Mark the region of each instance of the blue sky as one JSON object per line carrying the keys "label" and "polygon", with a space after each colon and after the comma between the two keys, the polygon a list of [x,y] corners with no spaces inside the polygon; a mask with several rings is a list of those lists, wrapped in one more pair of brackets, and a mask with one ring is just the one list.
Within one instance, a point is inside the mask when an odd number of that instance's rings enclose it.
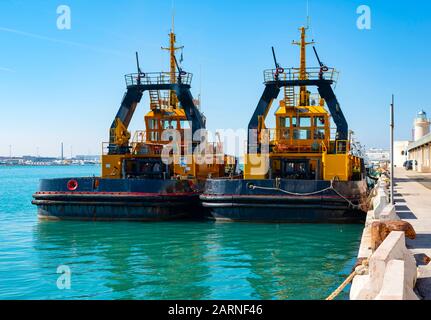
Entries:
{"label": "blue sky", "polygon": [[[56,1],[0,0],[0,104],[1,126],[0,155],[8,155],[10,143],[15,155],[31,154],[58,155],[62,140],[68,155],[72,145],[74,154],[97,153],[108,138],[108,130],[125,90],[124,74],[135,71],[134,51],[140,51],[142,69],[148,71],[166,70],[168,66],[168,54],[160,50],[160,45],[167,46],[171,22],[172,0],[140,0],[106,1],[64,0]],[[388,143],[388,111],[391,93],[396,94],[396,139],[410,139],[413,116],[422,108],[431,114],[431,105],[428,99],[431,65],[430,57],[431,5],[429,1],[383,1],[309,0],[312,34],[322,60],[340,71],[340,78],[336,92],[350,127],[367,147],[386,147]],[[184,46],[184,68],[194,74],[193,92],[196,97],[201,89],[203,102],[202,107],[207,119],[207,127],[211,130],[222,128],[245,128],[263,90],[262,70],[273,67],[270,47],[275,46],[280,64],[288,66],[298,65],[298,48],[290,42],[299,38],[298,27],[304,24],[306,13],[306,0],[231,1],[225,0],[175,0],[177,40]],[[57,30],[57,6],[63,4],[70,6],[72,17],[72,30]],[[372,21],[371,30],[358,30],[356,8],[363,4],[370,6]],[[130,129],[143,128],[143,115],[149,109],[145,98],[135,115]],[[310,64],[316,65],[310,49],[308,56]]]}

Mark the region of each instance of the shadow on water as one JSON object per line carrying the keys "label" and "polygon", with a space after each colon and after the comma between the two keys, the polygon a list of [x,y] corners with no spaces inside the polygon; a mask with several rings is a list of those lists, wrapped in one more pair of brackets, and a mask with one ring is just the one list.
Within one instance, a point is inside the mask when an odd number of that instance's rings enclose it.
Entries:
{"label": "shadow on water", "polygon": [[[359,242],[361,226],[353,225],[310,225],[189,222],[139,223],[97,223],[60,221],[62,222],[39,222],[34,229],[34,247],[39,268],[52,270],[48,280],[37,288],[50,298],[145,299],[322,299],[341,283],[353,264]],[[58,276],[55,272],[58,265],[68,265],[72,272],[72,285],[70,290],[59,290],[54,286]]]}

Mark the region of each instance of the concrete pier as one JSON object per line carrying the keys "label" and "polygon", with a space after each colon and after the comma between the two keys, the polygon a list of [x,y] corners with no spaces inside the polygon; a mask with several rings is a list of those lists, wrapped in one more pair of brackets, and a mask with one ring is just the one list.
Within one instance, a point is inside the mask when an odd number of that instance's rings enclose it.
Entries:
{"label": "concrete pier", "polygon": [[350,300],[372,300],[376,299],[393,300],[402,300],[431,299],[431,195],[431,174],[407,171],[403,168],[395,168],[394,173],[395,187],[394,194],[395,206],[389,202],[389,180],[385,173],[380,177],[370,195],[369,209],[358,254],[359,265],[355,268],[350,294]]}
{"label": "concrete pier", "polygon": [[394,180],[395,188],[394,193],[395,207],[389,203],[389,180],[384,174],[380,177],[371,193],[370,209],[367,213],[366,221],[358,254],[358,260],[362,264],[356,267],[350,292],[350,300],[372,300],[376,299],[393,300],[413,300],[420,299],[431,300],[431,173],[419,173],[401,168],[395,168]]}
{"label": "concrete pier", "polygon": [[416,232],[416,239],[412,240],[406,238],[406,246],[414,254],[418,268],[418,274],[415,291],[421,299],[431,300],[431,263],[427,264],[424,260],[425,255],[431,258],[431,173],[420,173],[413,171],[407,171],[403,168],[395,168],[395,194],[394,198],[397,215],[402,219],[410,223],[414,228]]}

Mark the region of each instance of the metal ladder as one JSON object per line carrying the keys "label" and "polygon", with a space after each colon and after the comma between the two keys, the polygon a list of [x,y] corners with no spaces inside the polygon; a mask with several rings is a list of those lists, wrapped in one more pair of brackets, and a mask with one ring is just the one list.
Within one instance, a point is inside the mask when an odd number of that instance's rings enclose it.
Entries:
{"label": "metal ladder", "polygon": [[[295,90],[293,86],[285,86],[284,89],[284,100],[286,107],[294,107],[295,105]],[[284,74],[285,81],[286,80],[291,80],[291,75],[290,73],[288,78],[287,74]]]}
{"label": "metal ladder", "polygon": [[284,87],[284,99],[286,107],[294,107],[295,105],[295,91],[293,86],[288,86]]}
{"label": "metal ladder", "polygon": [[160,101],[160,107],[163,109],[169,109],[169,91],[165,91],[161,94]]}
{"label": "metal ladder", "polygon": [[[149,90],[150,104],[150,108],[152,109],[156,109],[160,108],[160,95],[158,90]],[[148,77],[147,80],[147,84],[151,84],[151,81]]]}

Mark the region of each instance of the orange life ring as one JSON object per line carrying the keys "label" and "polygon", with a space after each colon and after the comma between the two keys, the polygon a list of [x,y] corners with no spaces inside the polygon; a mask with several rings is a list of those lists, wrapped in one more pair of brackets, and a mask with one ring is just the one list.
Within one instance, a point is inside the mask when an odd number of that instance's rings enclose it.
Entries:
{"label": "orange life ring", "polygon": [[72,179],[67,182],[67,186],[68,190],[73,191],[77,189],[78,188],[78,184],[77,180],[73,179]]}
{"label": "orange life ring", "polygon": [[191,180],[188,180],[188,184],[190,188],[193,192],[197,192],[198,191],[197,188],[198,187],[197,184],[193,183],[195,182]]}

